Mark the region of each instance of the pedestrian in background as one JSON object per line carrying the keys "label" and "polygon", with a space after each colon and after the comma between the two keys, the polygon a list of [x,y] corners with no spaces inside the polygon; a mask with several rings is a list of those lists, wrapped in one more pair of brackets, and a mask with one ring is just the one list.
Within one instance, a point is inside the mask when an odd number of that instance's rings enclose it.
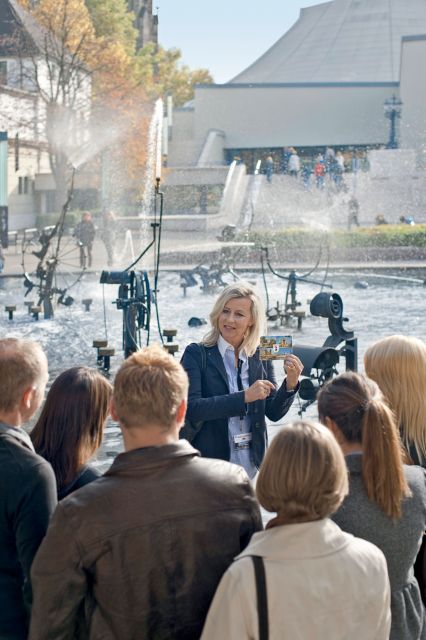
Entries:
{"label": "pedestrian in background", "polygon": [[80,250],[80,266],[83,268],[92,266],[92,248],[96,232],[90,211],[82,214],[81,221],[76,226],[74,230],[74,236],[77,238]]}

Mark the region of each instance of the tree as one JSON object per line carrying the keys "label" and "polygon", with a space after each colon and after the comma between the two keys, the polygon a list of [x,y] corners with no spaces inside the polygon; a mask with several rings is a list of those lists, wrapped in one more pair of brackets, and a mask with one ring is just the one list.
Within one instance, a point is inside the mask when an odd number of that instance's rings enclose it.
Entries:
{"label": "tree", "polygon": [[167,50],[150,42],[139,51],[136,57],[136,72],[148,95],[153,98],[163,97],[169,94],[173,95],[175,105],[180,106],[194,97],[194,85],[198,83],[212,83],[213,79],[208,70],[204,69],[190,70],[188,66],[180,64],[181,54],[180,50],[174,48]]}
{"label": "tree", "polygon": [[128,10],[126,0],[86,0],[86,5],[89,11],[97,37],[105,38],[107,41],[121,44],[128,55],[134,55],[136,49],[137,31],[133,25],[134,19],[134,13]]}
{"label": "tree", "polygon": [[70,166],[78,151],[80,159],[85,157],[80,151],[90,143],[91,122],[93,117],[93,99],[95,95],[98,109],[106,95],[125,83],[128,90],[127,80],[132,60],[121,43],[97,36],[85,0],[40,0],[30,9],[34,19],[29,36],[21,50],[21,65],[26,76],[26,82],[32,92],[36,93],[42,106],[39,117],[41,134],[47,139],[51,169],[56,185],[56,209],[59,211],[66,197]]}

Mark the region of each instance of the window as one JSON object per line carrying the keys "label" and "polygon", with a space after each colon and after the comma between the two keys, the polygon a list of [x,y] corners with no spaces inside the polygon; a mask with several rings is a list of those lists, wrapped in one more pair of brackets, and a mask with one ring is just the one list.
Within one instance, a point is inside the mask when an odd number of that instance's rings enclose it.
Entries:
{"label": "window", "polygon": [[30,185],[30,181],[29,177],[25,176],[26,177],[19,177],[18,184],[18,191],[19,195],[22,195],[30,193],[29,192]]}
{"label": "window", "polygon": [[7,84],[7,61],[0,61],[0,84],[5,85]]}

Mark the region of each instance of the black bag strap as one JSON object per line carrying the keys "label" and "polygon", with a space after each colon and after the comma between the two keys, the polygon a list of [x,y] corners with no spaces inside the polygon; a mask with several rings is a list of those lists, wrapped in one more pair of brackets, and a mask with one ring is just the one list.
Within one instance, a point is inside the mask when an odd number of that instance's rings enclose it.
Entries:
{"label": "black bag strap", "polygon": [[262,556],[251,556],[254,566],[256,586],[257,596],[258,624],[259,640],[268,640],[269,636],[268,609],[266,579],[264,563]]}

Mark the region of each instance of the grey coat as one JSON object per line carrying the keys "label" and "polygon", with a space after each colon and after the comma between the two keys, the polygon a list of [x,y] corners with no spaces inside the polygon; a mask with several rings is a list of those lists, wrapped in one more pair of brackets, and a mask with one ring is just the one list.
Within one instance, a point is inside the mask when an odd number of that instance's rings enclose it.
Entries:
{"label": "grey coat", "polygon": [[392,615],[391,640],[418,640],[426,638],[425,610],[422,601],[418,584],[414,576],[413,567],[426,527],[426,471],[419,466],[404,466],[405,475],[413,496],[404,500],[401,520],[394,522],[374,503],[367,498],[362,479],[362,454],[353,454],[346,457],[350,478],[350,492],[333,519],[343,530],[371,542],[381,549],[387,560],[391,589],[391,609]]}

